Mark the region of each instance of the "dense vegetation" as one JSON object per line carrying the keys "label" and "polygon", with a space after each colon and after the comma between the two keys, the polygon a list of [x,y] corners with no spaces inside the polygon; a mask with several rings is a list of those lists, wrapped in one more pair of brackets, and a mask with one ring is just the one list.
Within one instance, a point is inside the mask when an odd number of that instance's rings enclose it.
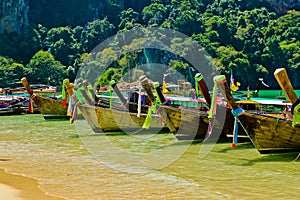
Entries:
{"label": "dense vegetation", "polygon": [[[24,75],[28,76],[31,81],[35,80],[40,83],[50,83],[58,86],[64,78],[68,77],[73,81],[84,60],[88,58],[89,54],[99,43],[112,36],[125,30],[129,30],[135,27],[161,27],[175,30],[185,34],[201,45],[212,57],[217,70],[229,77],[231,69],[244,90],[248,86],[253,89],[256,85],[258,77],[263,77],[272,88],[279,88],[273,76],[274,70],[279,67],[286,67],[294,86],[300,88],[300,82],[299,76],[300,68],[300,11],[291,10],[281,16],[272,11],[267,4],[257,0],[248,1],[241,0],[141,0],[135,3],[125,1],[123,11],[119,1],[106,0],[102,12],[100,11],[97,19],[87,23],[76,8],[68,8],[51,17],[50,13],[56,11],[47,10],[46,14],[41,12],[31,13],[31,18],[36,17],[33,25],[23,34],[11,33],[3,33],[0,37],[0,75],[0,87],[13,85]],[[194,72],[181,56],[189,51],[179,53],[175,55],[169,52],[147,49],[128,54],[119,54],[120,49],[108,48],[99,55],[99,59],[95,65],[103,66],[110,59],[109,69],[103,73],[103,77],[95,77],[100,84],[107,84],[111,78],[118,79],[132,67],[149,62],[148,57],[155,63],[160,63],[191,77]],[[133,48],[138,41],[133,41],[125,48]],[[174,52],[176,52],[176,45],[172,45]],[[72,12],[78,14],[77,18]]]}

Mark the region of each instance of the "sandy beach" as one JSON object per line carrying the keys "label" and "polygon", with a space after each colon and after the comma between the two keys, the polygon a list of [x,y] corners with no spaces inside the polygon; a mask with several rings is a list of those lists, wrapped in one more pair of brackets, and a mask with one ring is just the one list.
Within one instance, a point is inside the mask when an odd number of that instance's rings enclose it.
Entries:
{"label": "sandy beach", "polygon": [[62,198],[57,198],[49,196],[42,192],[38,186],[38,184],[36,180],[28,178],[23,176],[10,174],[4,172],[4,170],[0,169],[0,199],[3,200],[42,200],[40,199],[47,200],[58,200]]}
{"label": "sandy beach", "polygon": [[17,190],[12,187],[8,186],[9,185],[0,184],[0,199],[4,199],[17,200],[22,200],[21,195],[20,196],[21,191]]}

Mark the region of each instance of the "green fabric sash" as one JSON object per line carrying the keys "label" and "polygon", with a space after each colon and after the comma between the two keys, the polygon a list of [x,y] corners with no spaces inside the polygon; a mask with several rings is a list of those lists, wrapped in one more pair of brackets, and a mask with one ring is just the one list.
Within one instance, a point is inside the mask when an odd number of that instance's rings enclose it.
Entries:
{"label": "green fabric sash", "polygon": [[112,85],[114,85],[116,83],[115,80],[111,80],[109,84],[110,92],[110,100],[109,98],[110,105],[110,109],[112,109],[112,101],[113,89]]}
{"label": "green fabric sash", "polygon": [[203,75],[202,74],[198,77],[195,77],[195,83],[196,95],[197,99],[199,95],[199,86],[198,82],[203,79]]}
{"label": "green fabric sash", "polygon": [[293,114],[294,112],[292,126],[295,127],[295,125],[299,125],[300,123],[300,104],[298,104],[298,105],[294,107]]}
{"label": "green fabric sash", "polygon": [[149,129],[150,126],[152,121],[152,113],[156,113],[156,106],[157,104],[161,104],[161,101],[158,94],[157,89],[159,87],[159,83],[157,82],[153,83],[153,85],[155,90],[156,96],[156,98],[154,102],[152,102],[152,104],[148,110],[148,112],[146,118],[142,127],[142,128],[147,129]]}
{"label": "green fabric sash", "polygon": [[211,104],[209,113],[208,118],[212,118],[215,113],[216,109],[216,105],[217,93],[218,82],[219,82],[225,79],[225,76],[220,76],[219,79],[214,80],[213,94],[212,98],[212,102]]}
{"label": "green fabric sash", "polygon": [[65,84],[67,82],[69,82],[69,79],[65,79],[63,82],[62,87],[62,105],[65,106],[67,105],[67,96]]}

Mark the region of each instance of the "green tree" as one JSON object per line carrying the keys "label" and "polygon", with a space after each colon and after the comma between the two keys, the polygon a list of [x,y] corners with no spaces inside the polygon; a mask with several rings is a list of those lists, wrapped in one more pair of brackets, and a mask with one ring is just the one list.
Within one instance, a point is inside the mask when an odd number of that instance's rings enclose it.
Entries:
{"label": "green tree", "polygon": [[24,65],[16,62],[13,59],[0,56],[0,87],[4,87],[13,86],[17,84],[23,76],[25,76],[28,70]]}
{"label": "green tree", "polygon": [[60,85],[63,80],[66,76],[65,66],[63,66],[60,62],[55,60],[53,55],[47,51],[43,51],[41,50],[36,53],[32,58],[27,66],[29,69],[29,78],[31,82],[35,81],[37,83],[49,84],[56,85]]}
{"label": "green tree", "polygon": [[122,30],[123,29],[128,25],[137,23],[139,19],[139,13],[135,11],[131,8],[128,9],[123,11],[122,10],[120,17],[120,24],[118,26],[119,30]]}
{"label": "green tree", "polygon": [[142,12],[142,19],[145,24],[154,26],[158,26],[162,24],[164,20],[167,16],[167,7],[160,3],[153,3],[148,6],[145,7]]}
{"label": "green tree", "polygon": [[73,30],[70,27],[66,26],[68,27],[63,27],[53,28],[48,31],[47,36],[45,42],[47,48],[50,52],[55,58],[57,60],[58,60],[64,65],[69,66],[67,65],[72,65],[74,61],[73,60],[75,55],[77,55],[80,51],[81,46],[80,45],[76,40],[74,36]]}
{"label": "green tree", "polygon": [[95,47],[106,39],[107,39],[115,33],[115,28],[113,24],[111,24],[107,18],[103,18],[105,19],[99,20],[99,19],[92,22],[88,23],[87,28],[87,43],[88,49],[86,50],[90,51],[95,48]]}

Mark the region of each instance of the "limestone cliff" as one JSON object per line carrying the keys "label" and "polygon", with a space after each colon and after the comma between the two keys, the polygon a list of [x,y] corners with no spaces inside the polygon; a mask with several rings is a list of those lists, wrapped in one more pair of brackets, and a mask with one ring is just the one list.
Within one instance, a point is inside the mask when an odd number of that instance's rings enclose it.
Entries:
{"label": "limestone cliff", "polygon": [[25,30],[25,28],[29,26],[29,24],[43,24],[44,26],[51,27],[71,25],[83,25],[98,18],[103,16],[105,8],[103,4],[104,0],[65,0],[61,1],[57,0],[0,0],[0,7],[1,5],[0,14],[0,34],[4,31],[12,32],[11,31],[21,32]]}
{"label": "limestone cliff", "polygon": [[279,14],[283,14],[287,12],[289,10],[294,9],[298,9],[299,11],[300,5],[300,1],[298,0],[264,0],[266,1],[272,5],[277,13]]}
{"label": "limestone cliff", "polygon": [[29,24],[28,16],[29,10],[29,0],[1,0],[0,2],[1,7],[0,16],[1,21],[0,28],[0,32],[6,31],[9,32],[13,31],[20,32],[24,30]]}
{"label": "limestone cliff", "polygon": [[[68,25],[73,26],[80,25],[82,26],[93,20],[107,16],[112,21],[117,23],[118,19],[117,13],[124,9],[134,6],[139,13],[143,8],[145,6],[152,2],[149,0],[73,0],[4,0],[0,0],[0,34],[4,31],[11,32],[11,31],[22,32],[31,24],[41,24],[47,27],[67,26]],[[286,13],[289,9],[300,9],[300,0],[260,0],[270,3],[277,13],[282,14]]]}

